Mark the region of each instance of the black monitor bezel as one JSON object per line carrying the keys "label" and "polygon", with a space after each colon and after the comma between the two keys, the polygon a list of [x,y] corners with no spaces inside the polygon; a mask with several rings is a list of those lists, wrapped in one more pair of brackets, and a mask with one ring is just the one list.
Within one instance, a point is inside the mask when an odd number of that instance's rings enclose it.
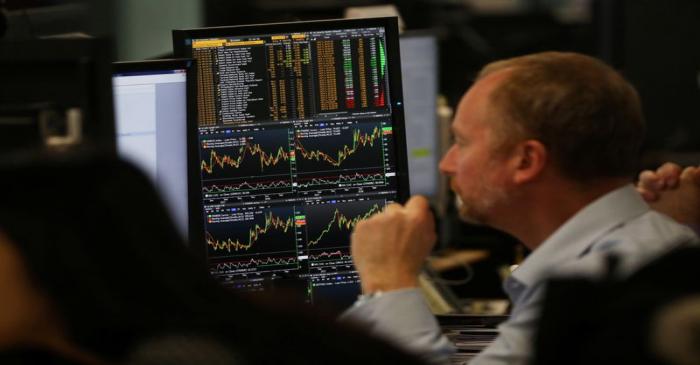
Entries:
{"label": "black monitor bezel", "polygon": [[[186,105],[187,109],[186,114],[186,149],[188,156],[191,144],[197,144],[196,135],[189,132],[190,130],[197,128],[197,104],[196,100],[197,84],[196,60],[191,58],[170,58],[168,59],[145,60],[139,61],[122,61],[112,63],[112,76],[127,73],[182,69],[186,70]],[[201,219],[199,216],[193,216],[192,212],[196,210],[198,202],[191,198],[201,191],[195,183],[194,185],[189,177],[193,175],[192,169],[193,165],[187,160],[188,206],[188,241],[188,245],[195,236],[192,228],[197,226],[195,222]],[[196,169],[197,174],[200,169]]]}
{"label": "black monitor bezel", "polygon": [[[392,132],[394,136],[394,144],[396,165],[397,199],[398,203],[404,203],[410,198],[410,193],[402,85],[401,80],[401,74],[398,17],[378,17],[376,18],[323,20],[217,27],[172,30],[173,48],[175,57],[192,57],[192,48],[186,45],[186,39],[194,39],[215,38],[237,36],[250,36],[281,33],[306,32],[330,29],[343,29],[377,27],[384,27],[386,36],[386,52],[389,68],[388,73],[392,115]],[[204,222],[202,218],[203,204],[200,190],[195,195],[190,197],[190,201],[196,201],[197,205],[191,206],[190,216],[199,216],[199,222],[193,222],[189,232],[201,232],[200,237],[196,237],[191,234],[191,246],[203,248],[196,253],[202,258],[206,258],[206,245],[204,241]],[[188,140],[194,143],[189,148],[188,160],[193,168],[187,170],[192,174],[188,181],[190,185],[201,184],[201,178],[199,168],[199,162],[198,130],[196,126],[188,131]]]}
{"label": "black monitor bezel", "polygon": [[195,60],[191,58],[170,58],[168,59],[138,60],[136,61],[118,61],[112,63],[112,75],[124,73],[141,72],[180,69],[185,69],[189,71],[193,69],[193,63]]}

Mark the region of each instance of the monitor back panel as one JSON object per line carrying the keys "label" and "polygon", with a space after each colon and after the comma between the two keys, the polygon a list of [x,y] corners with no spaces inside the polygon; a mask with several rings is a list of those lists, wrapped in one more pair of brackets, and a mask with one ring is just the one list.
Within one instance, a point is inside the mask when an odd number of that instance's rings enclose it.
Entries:
{"label": "monitor back panel", "polygon": [[439,125],[437,111],[438,85],[438,43],[436,35],[428,33],[403,33],[400,40],[402,71],[402,78],[404,94],[408,161],[410,174],[409,178],[411,189],[411,194],[420,194],[432,198],[437,198],[439,188],[438,161],[441,150],[438,141]]}

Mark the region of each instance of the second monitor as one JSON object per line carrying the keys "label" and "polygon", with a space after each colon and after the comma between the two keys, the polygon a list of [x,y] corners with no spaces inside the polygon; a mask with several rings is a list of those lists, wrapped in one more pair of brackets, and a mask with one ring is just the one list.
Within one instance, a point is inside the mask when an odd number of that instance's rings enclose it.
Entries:
{"label": "second monitor", "polygon": [[199,122],[188,155],[193,168],[190,183],[202,188],[192,199],[200,204],[191,214],[201,217],[201,225],[191,228],[201,233],[201,253],[205,255],[212,274],[230,287],[248,290],[268,290],[282,286],[296,290],[311,302],[349,306],[360,291],[349,248],[349,236],[356,223],[379,211],[390,202],[404,202],[409,193],[400,73],[397,23],[395,18],[307,22],[173,31],[176,55],[197,59]]}
{"label": "second monitor", "polygon": [[189,59],[160,60],[114,63],[112,80],[115,110],[115,122],[117,151],[121,157],[135,164],[151,178],[161,195],[182,236],[188,237],[189,218],[187,172],[187,125],[194,122],[196,115],[195,106],[189,104],[194,100],[195,82],[193,61]]}

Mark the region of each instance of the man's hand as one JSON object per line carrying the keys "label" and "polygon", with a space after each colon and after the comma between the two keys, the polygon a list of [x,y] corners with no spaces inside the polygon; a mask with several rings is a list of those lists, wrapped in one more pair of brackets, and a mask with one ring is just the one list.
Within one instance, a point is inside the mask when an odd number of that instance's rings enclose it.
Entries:
{"label": "man's hand", "polygon": [[396,204],[388,205],[383,212],[375,215],[357,224],[351,238],[351,251],[356,268],[360,276],[363,293],[394,290],[412,287],[417,287],[417,277],[427,256],[436,242],[436,237],[433,216],[429,209],[428,201],[423,196],[414,196],[403,206]]}
{"label": "man's hand", "polygon": [[679,166],[671,163],[666,163],[655,172],[645,171],[640,174],[640,180],[637,188],[653,209],[665,214],[684,224],[700,225],[700,167],[688,167],[682,170]]}
{"label": "man's hand", "polygon": [[674,163],[667,162],[665,163],[655,171],[647,170],[640,173],[639,177],[639,181],[637,185],[637,189],[646,201],[650,203],[656,202],[664,191],[676,188],[678,184],[682,170],[680,166]]}

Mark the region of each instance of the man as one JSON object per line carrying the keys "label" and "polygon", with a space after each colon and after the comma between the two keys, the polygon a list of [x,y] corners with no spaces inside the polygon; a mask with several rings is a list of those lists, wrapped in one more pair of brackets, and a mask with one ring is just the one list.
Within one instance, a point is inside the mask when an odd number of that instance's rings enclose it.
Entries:
{"label": "man", "polygon": [[[532,342],[547,279],[555,275],[578,274],[594,277],[606,274],[605,257],[613,253],[620,256],[620,274],[627,274],[656,256],[697,239],[691,230],[651,210],[630,183],[643,137],[644,126],[639,99],[634,89],[616,72],[598,60],[580,54],[547,52],[491,63],[482,70],[476,82],[460,101],[452,126],[455,141],[440,163],[441,171],[450,176],[452,188],[461,201],[460,214],[464,220],[489,225],[507,232],[521,240],[533,252],[503,285],[514,306],[509,320],[500,326],[500,334],[496,341],[474,360],[473,364],[522,364],[530,359]],[[413,197],[404,205],[389,205],[384,212],[358,224],[352,236],[352,253],[361,279],[364,296],[343,317],[367,321],[373,331],[384,335],[435,362],[444,362],[451,350],[417,289],[417,276],[436,239],[427,201],[421,197]]]}

